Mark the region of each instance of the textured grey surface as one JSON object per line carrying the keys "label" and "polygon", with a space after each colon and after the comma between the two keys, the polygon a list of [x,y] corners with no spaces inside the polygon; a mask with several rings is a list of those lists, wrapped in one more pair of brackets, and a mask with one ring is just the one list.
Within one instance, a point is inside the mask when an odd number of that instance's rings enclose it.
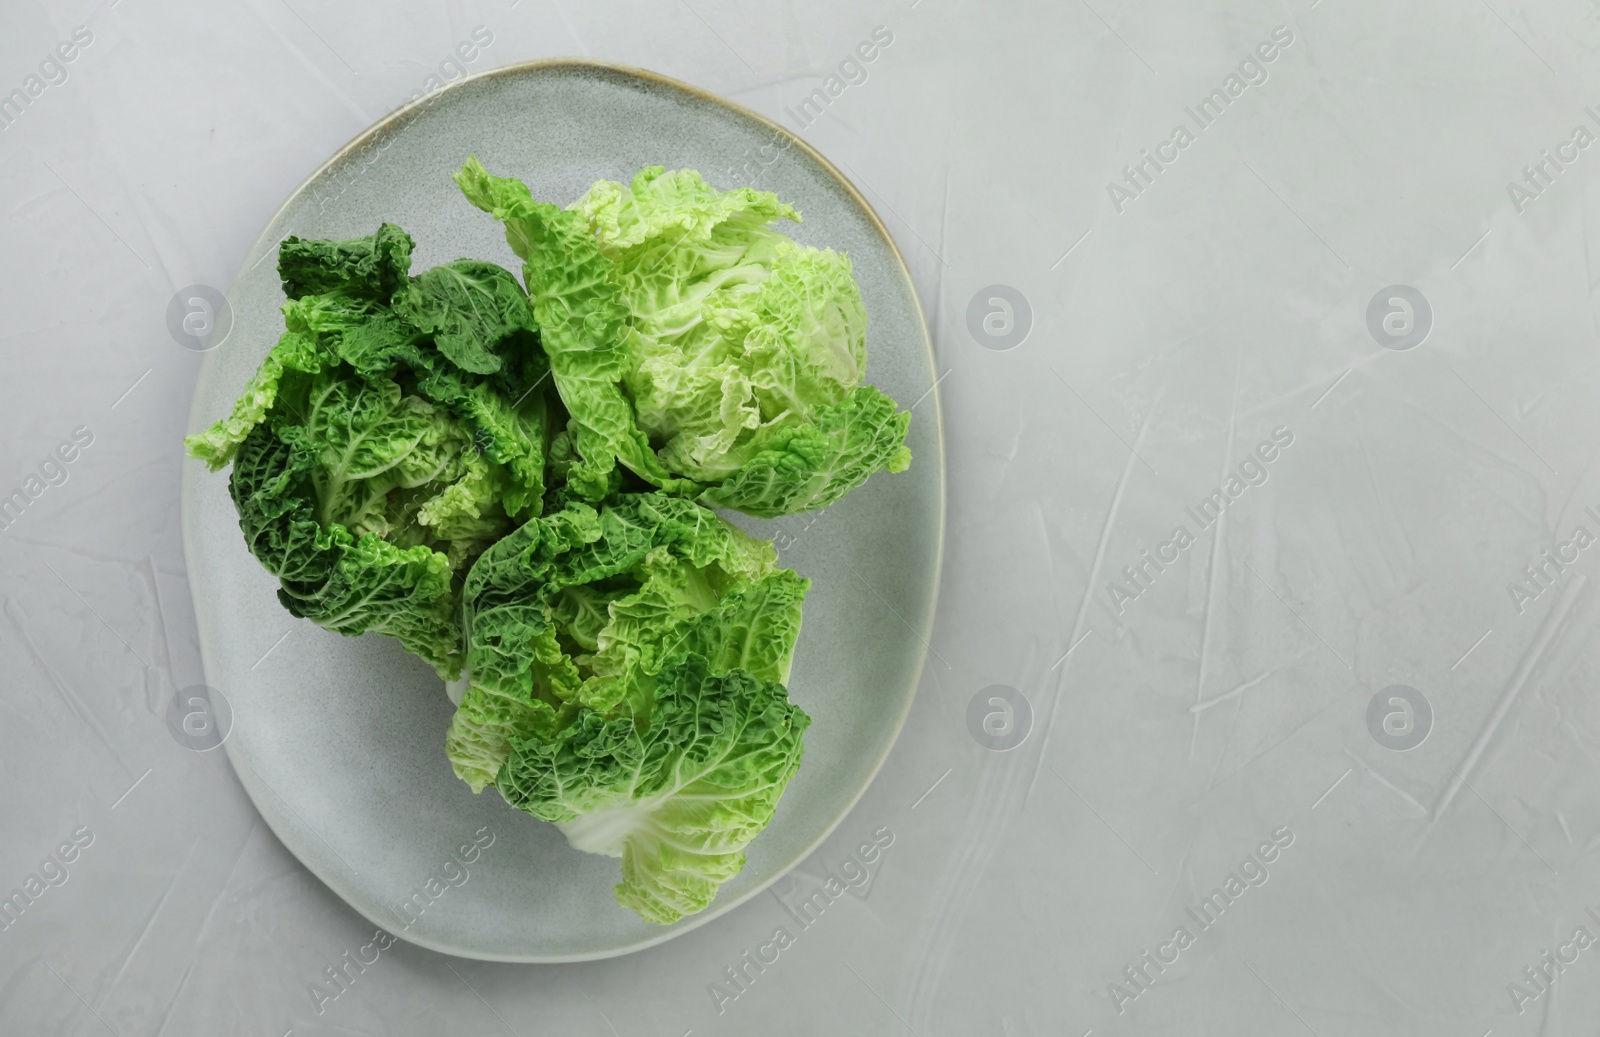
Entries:
{"label": "textured grey surface", "polygon": [[[839,1033],[969,1037],[1316,1033],[1320,1037],[1588,1035],[1600,1013],[1600,949],[1571,943],[1575,928],[1600,937],[1600,725],[1593,547],[1537,588],[1522,570],[1598,523],[1597,386],[1592,144],[1575,163],[1532,169],[1600,113],[1600,15],[1592,4],[1482,0],[1003,4],[464,3],[329,6],[262,0],[204,15],[166,0],[122,0],[113,8],[8,6],[0,47],[0,92],[18,85],[87,18],[95,38],[0,136],[0,283],[5,305],[0,487],[17,487],[79,425],[95,440],[0,538],[4,805],[0,805],[0,893],[84,825],[94,839],[0,940],[0,1032],[30,1034],[566,1034],[621,1037]],[[861,802],[787,883],[669,944],[605,962],[548,966],[469,962],[396,943],[319,1013],[310,986],[374,933],[266,830],[224,758],[179,747],[163,720],[173,689],[200,681],[179,526],[179,451],[199,359],[167,335],[167,300],[189,283],[227,284],[279,202],[335,148],[418,90],[478,24],[494,38],[468,68],[573,52],[649,67],[726,95],[798,130],[862,187],[905,251],[934,334],[950,454],[948,546],[930,659],[905,732]],[[1369,701],[1395,684],[1415,688],[1431,703],[1432,729],[1415,749],[1386,749],[1368,727]],[[1433,325],[1420,346],[1394,351],[1369,332],[1368,303],[1396,283],[1427,298]],[[969,331],[969,301],[999,283],[1030,302],[1032,329],[1012,350],[986,349]],[[969,703],[996,684],[1017,689],[1033,718],[1021,745],[993,752],[969,732]],[[1280,425],[1296,439],[1208,530],[1187,514]],[[882,828],[870,882],[802,929],[789,909]],[[1117,612],[1106,586],[1184,523],[1195,540]],[[1183,126],[1192,139],[1119,212],[1107,188]],[[724,975],[782,926],[794,938],[742,993]],[[1233,873],[1243,893],[1206,929],[1187,914]],[[1295,38],[1247,86],[1238,66],[1282,24]],[[1187,114],[1233,73],[1241,92],[1206,129]],[[861,74],[839,67],[879,24],[894,36]],[[789,115],[831,73],[837,95],[813,122]],[[1123,971],[1179,950],[1141,991]]]}
{"label": "textured grey surface", "polygon": [[[614,902],[619,862],[573,851],[554,827],[517,814],[492,792],[477,797],[451,773],[442,746],[451,711],[432,668],[376,638],[349,639],[291,619],[276,602],[276,583],[246,551],[225,477],[191,464],[185,486],[186,545],[208,684],[222,690],[234,713],[226,748],[264,819],[306,865],[374,922],[429,948],[496,960],[559,961],[608,956],[656,943],[715,918],[770,884],[826,835],[860,794],[898,733],[920,675],[938,576],[943,464],[927,335],[909,277],[892,244],[839,180],[775,129],[714,100],[620,70],[545,64],[466,79],[400,115],[318,172],[268,225],[231,289],[233,329],[202,369],[191,421],[196,432],[224,415],[282,329],[275,249],[284,236],[348,238],[370,233],[387,218],[413,234],[417,269],[463,256],[490,259],[520,273],[499,223],[464,200],[450,175],[472,153],[493,172],[526,180],[537,197],[566,205],[600,177],[626,179],[648,164],[705,170],[724,189],[744,184],[776,192],[805,216],[795,236],[848,253],[868,311],[868,380],[915,409],[912,470],[873,479],[841,502],[813,515],[743,525],[768,537],[813,525],[780,541],[782,562],[814,580],[789,685],[792,698],[812,717],[801,774],[787,788],[772,824],[749,849],[747,869],[724,886],[711,908],[663,930]],[[492,842],[445,899],[410,900],[458,846],[481,829]],[[766,149],[770,162],[748,180],[718,177],[732,157]],[[289,639],[262,659],[283,630]]]}

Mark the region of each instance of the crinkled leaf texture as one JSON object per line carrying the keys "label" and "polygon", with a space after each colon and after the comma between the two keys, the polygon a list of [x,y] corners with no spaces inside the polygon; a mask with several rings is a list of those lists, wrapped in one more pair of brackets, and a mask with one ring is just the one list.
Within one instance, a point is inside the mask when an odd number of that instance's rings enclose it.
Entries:
{"label": "crinkled leaf texture", "polygon": [[697,650],[721,673],[738,667],[769,681],[787,681],[808,581],[776,565],[771,544],[751,538],[695,502],[655,492],[621,495],[599,509],[579,500],[523,525],[486,550],[469,573],[464,588],[469,680],[445,743],[456,774],[478,791],[497,779],[513,736],[552,735],[584,708],[629,716],[647,724],[654,701],[655,676],[666,662]]}
{"label": "crinkled leaf texture", "polygon": [[621,858],[622,881],[614,888],[617,901],[651,922],[666,925],[708,906],[720,886],[743,869],[745,848],[771,819],[784,788],[800,764],[809,717],[788,699],[784,686],[737,669],[719,675],[703,656],[691,655],[661,669],[651,723],[642,728],[631,719],[585,710],[552,738],[515,738],[497,786],[508,801],[534,815],[558,824],[574,848]]}
{"label": "crinkled leaf texture", "polygon": [[280,249],[286,330],[243,391],[231,414],[187,441],[190,453],[215,470],[233,461],[231,488],[248,546],[280,583],[279,599],[293,613],[345,634],[388,633],[450,678],[458,673],[465,653],[459,617],[460,590],[466,569],[484,548],[541,508],[552,417],[546,393],[535,391],[549,376],[521,288],[509,271],[467,259],[409,278],[411,239],[397,227],[385,223],[371,237],[346,241],[286,240]]}
{"label": "crinkled leaf texture", "polygon": [[808,581],[776,565],[772,545],[749,537],[693,501],[657,492],[621,495],[598,509],[579,500],[525,524],[484,552],[469,575],[465,591],[469,682],[445,742],[455,773],[478,791],[492,783],[509,802],[543,819],[560,822],[575,848],[624,858],[618,901],[663,925],[702,908],[743,865],[743,848],[762,829],[799,760],[800,736],[809,721],[785,693]]}
{"label": "crinkled leaf texture", "polygon": [[346,291],[375,300],[387,300],[406,279],[410,268],[414,243],[407,233],[394,224],[384,223],[374,234],[363,238],[340,241],[302,238],[290,234],[279,244],[278,269],[288,299],[334,291]]}
{"label": "crinkled leaf texture", "polygon": [[487,375],[500,369],[502,361],[491,349],[528,324],[528,298],[511,273],[492,263],[464,259],[429,269],[394,294],[395,311],[416,328],[433,335],[438,350],[464,371]]}
{"label": "crinkled leaf texture", "polygon": [[689,488],[692,484],[672,478],[652,452],[647,436],[637,426],[632,406],[618,384],[629,361],[622,338],[628,313],[609,278],[610,264],[595,250],[591,236],[580,216],[534,200],[521,181],[490,176],[474,157],[454,176],[468,199],[506,224],[508,241],[524,262],[524,282],[558,391],[573,418],[582,463],[571,466],[566,480],[591,500],[599,500],[613,488],[607,478],[617,459],[653,484],[665,488]]}
{"label": "crinkled leaf texture", "polygon": [[704,908],[744,863],[744,849],[768,822],[800,759],[809,719],[785,691],[809,581],[776,565],[775,550],[716,516],[714,506],[770,517],[831,504],[880,468],[903,470],[908,414],[878,390],[863,384],[865,316],[847,257],[797,245],[768,224],[799,215],[768,192],[714,190],[696,174],[647,169],[626,188],[603,180],[567,211],[534,200],[521,182],[491,177],[472,159],[455,177],[469,199],[504,222],[528,291],[499,266],[465,259],[410,276],[411,238],[391,223],[353,241],[286,239],[279,251],[285,330],[228,415],[187,443],[214,471],[232,462],[231,490],[249,549],[280,582],[279,599],[290,612],[345,634],[383,632],[466,687],[445,742],[453,769],[478,792],[492,783],[511,804],[561,827],[575,848],[622,858],[618,902],[662,925]]}
{"label": "crinkled leaf texture", "polygon": [[185,441],[188,455],[205,462],[211,471],[218,471],[233,460],[240,444],[265,417],[276,401],[280,383],[287,377],[318,372],[336,360],[320,349],[313,338],[294,332],[286,332],[269,352],[236,401],[230,415],[218,421],[205,431],[188,437]]}
{"label": "crinkled leaf texture", "polygon": [[456,594],[447,556],[422,543],[403,548],[372,532],[355,535],[343,523],[322,524],[315,514],[315,494],[307,488],[317,467],[316,451],[302,435],[281,439],[265,424],[249,433],[236,456],[230,488],[249,550],[280,581],[279,600],[290,613],[349,636],[374,631],[396,637],[405,648],[431,664],[447,679],[460,671],[461,641]]}
{"label": "crinkled leaf texture", "polygon": [[799,245],[769,225],[799,215],[773,194],[745,188],[719,192],[694,171],[647,167],[628,186],[601,180],[567,210],[534,199],[523,182],[489,175],[474,157],[455,176],[469,200],[505,223],[508,243],[525,261],[524,276],[562,400],[574,420],[572,481],[594,501],[613,489],[604,479],[616,461],[655,486],[765,518],[832,504],[879,469],[903,470],[910,461],[904,442],[910,412],[897,412],[891,399],[860,384],[865,368],[865,310],[846,255]]}
{"label": "crinkled leaf texture", "polygon": [[900,473],[910,465],[910,451],[904,444],[910,412],[896,412],[895,402],[868,384],[853,389],[841,403],[817,408],[814,424],[778,430],[734,475],[704,491],[700,499],[709,506],[733,509],[761,517],[774,517],[833,504],[879,468]]}

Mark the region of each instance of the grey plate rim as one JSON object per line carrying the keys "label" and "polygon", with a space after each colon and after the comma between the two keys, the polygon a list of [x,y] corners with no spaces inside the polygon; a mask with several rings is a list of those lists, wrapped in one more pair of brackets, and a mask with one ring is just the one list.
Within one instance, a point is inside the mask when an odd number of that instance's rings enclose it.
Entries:
{"label": "grey plate rim", "polygon": [[[931,383],[927,394],[933,406],[937,499],[931,581],[933,592],[919,626],[910,628],[923,646],[902,697],[902,704],[883,750],[853,795],[790,863],[734,899],[715,903],[657,934],[620,947],[600,951],[550,955],[514,955],[468,952],[409,934],[398,937],[432,951],[467,959],[532,964],[557,964],[615,958],[657,946],[716,919],[762,893],[815,851],[853,810],[878,775],[902,733],[925,668],[942,582],[947,503],[947,482],[944,427],[937,361],[920,296],[900,248],[874,208],[848,177],[806,141],[771,118],[703,89],[652,70],[595,58],[555,57],[507,64],[466,75],[398,107],[360,132],[311,172],[270,215],[230,283],[230,292],[249,271],[249,257],[265,253],[271,229],[287,209],[329,170],[387,130],[401,124],[443,94],[478,80],[564,69],[590,70],[639,79],[716,105],[784,137],[831,176],[866,217],[893,256],[915,312]],[[340,887],[299,855],[260,806],[254,784],[235,760],[227,737],[222,743],[235,774],[274,837],[346,905],[373,924],[389,932],[388,924],[371,916],[338,892]],[[189,501],[203,471],[185,459],[180,487],[180,522],[186,567],[199,570],[196,539],[190,535]],[[217,357],[215,348],[203,354],[186,427],[193,430],[201,417],[198,386],[208,377]],[[199,602],[195,602],[202,670],[208,684],[214,679],[208,664],[206,625]]]}

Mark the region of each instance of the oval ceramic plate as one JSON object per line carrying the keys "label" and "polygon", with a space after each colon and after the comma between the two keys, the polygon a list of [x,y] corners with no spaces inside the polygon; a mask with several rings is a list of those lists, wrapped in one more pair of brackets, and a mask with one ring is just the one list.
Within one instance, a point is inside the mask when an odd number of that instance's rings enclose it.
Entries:
{"label": "oval ceramic plate", "polygon": [[275,600],[275,584],[244,548],[224,473],[210,474],[191,461],[184,482],[185,544],[208,683],[230,701],[234,722],[225,747],[264,820],[307,867],[370,921],[419,945],[472,958],[551,962],[606,957],[645,947],[707,922],[753,896],[799,861],[844,817],[883,761],[906,716],[922,667],[938,581],[943,515],[943,454],[931,348],[912,282],[897,250],[866,201],[825,160],[788,132],[755,114],[653,73],[589,62],[559,61],[512,66],[471,77],[394,113],[346,146],[295,192],[258,239],[229,293],[234,325],[202,368],[191,418],[194,431],[223,415],[282,329],[274,254],[284,235],[351,239],[392,220],[416,238],[415,270],[469,255],[521,271],[496,221],[466,203],[449,176],[472,153],[494,172],[526,180],[537,197],[566,205],[599,177],[625,181],[644,165],[697,168],[717,186],[770,189],[802,211],[805,223],[785,229],[797,240],[849,253],[868,311],[869,380],[914,410],[910,436],[915,462],[905,474],[881,474],[826,511],[769,522],[738,519],[748,530],[777,539],[783,563],[813,579],[789,690],[812,718],[802,766],[767,829],[749,848],[747,866],[704,912],[663,928],[644,923],[613,900],[619,861],[573,851],[555,828],[510,808],[492,789],[476,796],[451,773],[442,744],[453,707],[434,672],[383,637],[342,638],[288,615]]}

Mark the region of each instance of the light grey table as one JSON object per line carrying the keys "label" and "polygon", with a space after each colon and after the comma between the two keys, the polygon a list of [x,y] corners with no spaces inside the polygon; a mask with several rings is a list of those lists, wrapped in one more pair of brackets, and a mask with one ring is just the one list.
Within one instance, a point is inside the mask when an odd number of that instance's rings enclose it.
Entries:
{"label": "light grey table", "polygon": [[[472,2],[328,6],[269,0],[228,7],[125,0],[113,4],[5,5],[0,38],[1,494],[24,493],[0,536],[0,892],[39,876],[31,905],[0,929],[0,1033],[21,1035],[550,1034],[628,1037],[735,1034],[1186,1034],[1445,1035],[1591,1034],[1600,1004],[1600,648],[1596,648],[1600,409],[1592,143],[1600,134],[1600,8],[1590,4],[1308,2],[1155,6],[1097,0],[1029,4]],[[833,838],[773,893],[656,950],[582,966],[510,966],[451,959],[396,942],[330,1000],[314,993],[373,933],[266,832],[222,756],[185,749],[166,722],[173,691],[201,680],[178,525],[180,442],[199,358],[168,333],[167,303],[181,287],[227,284],[259,227],[305,174],[366,125],[440,79],[513,61],[580,53],[652,68],[731,97],[799,130],[862,187],[907,253],[935,333],[950,457],[949,539],[936,638],[914,713],[883,773]],[[803,925],[795,904],[873,834],[886,843],[867,883]],[[728,977],[781,926],[794,938],[763,971]]]}

